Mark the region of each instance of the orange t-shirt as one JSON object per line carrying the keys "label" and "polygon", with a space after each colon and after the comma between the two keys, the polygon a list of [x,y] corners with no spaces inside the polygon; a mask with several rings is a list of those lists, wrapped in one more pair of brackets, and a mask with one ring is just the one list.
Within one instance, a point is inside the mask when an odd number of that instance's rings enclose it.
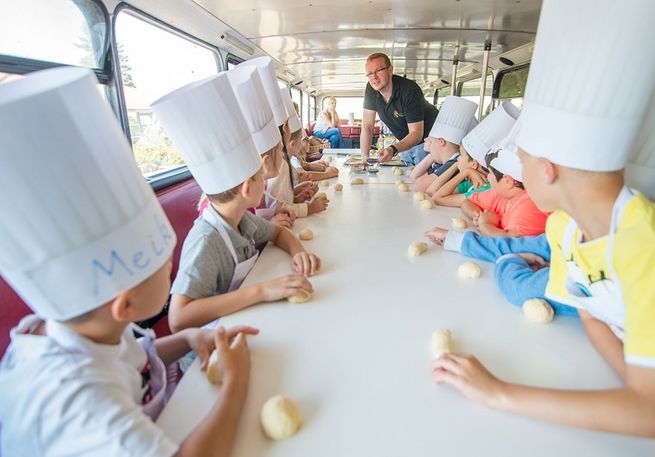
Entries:
{"label": "orange t-shirt", "polygon": [[508,199],[500,196],[492,189],[472,195],[467,199],[484,210],[496,212],[499,220],[499,227],[503,230],[510,231],[518,233],[522,236],[535,236],[544,233],[546,221],[549,215],[539,210],[539,209],[525,190],[511,201]]}

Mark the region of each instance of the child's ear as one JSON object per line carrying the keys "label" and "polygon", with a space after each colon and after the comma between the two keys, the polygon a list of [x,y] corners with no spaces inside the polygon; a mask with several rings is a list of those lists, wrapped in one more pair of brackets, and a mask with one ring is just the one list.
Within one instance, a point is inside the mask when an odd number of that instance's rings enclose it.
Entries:
{"label": "child's ear", "polygon": [[470,168],[475,169],[473,170],[478,170],[479,166],[479,163],[477,161],[473,160],[470,164]]}
{"label": "child's ear", "polygon": [[129,290],[123,292],[117,297],[113,301],[111,304],[111,312],[112,316],[116,321],[123,322],[131,322],[134,320],[132,318],[134,314],[134,307],[130,304],[129,297]]}
{"label": "child's ear", "polygon": [[558,167],[554,164],[548,160],[544,158],[537,158],[538,166],[543,180],[545,184],[552,184],[558,179],[559,171]]}

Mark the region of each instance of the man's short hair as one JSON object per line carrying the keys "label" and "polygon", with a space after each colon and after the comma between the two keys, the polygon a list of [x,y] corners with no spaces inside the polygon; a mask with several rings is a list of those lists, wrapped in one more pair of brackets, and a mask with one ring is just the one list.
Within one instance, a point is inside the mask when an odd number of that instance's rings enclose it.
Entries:
{"label": "man's short hair", "polygon": [[374,54],[369,55],[366,61],[367,63],[371,61],[376,59],[383,58],[386,66],[388,67],[391,66],[391,62],[388,56],[384,53],[372,53]]}

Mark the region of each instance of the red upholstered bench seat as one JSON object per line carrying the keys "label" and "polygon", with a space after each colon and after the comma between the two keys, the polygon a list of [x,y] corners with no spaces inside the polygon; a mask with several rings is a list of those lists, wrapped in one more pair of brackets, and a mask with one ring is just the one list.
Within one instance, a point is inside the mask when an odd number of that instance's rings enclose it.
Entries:
{"label": "red upholstered bench seat", "polygon": [[[197,204],[202,191],[192,177],[163,189],[157,192],[157,196],[175,231],[178,241],[174,251],[171,281],[175,278],[179,264],[180,253],[183,242],[194,221],[198,217]],[[26,315],[32,312],[23,301],[4,280],[0,277],[0,355],[4,353],[10,341],[9,331]],[[158,336],[170,334],[167,318],[165,315],[152,326]]]}

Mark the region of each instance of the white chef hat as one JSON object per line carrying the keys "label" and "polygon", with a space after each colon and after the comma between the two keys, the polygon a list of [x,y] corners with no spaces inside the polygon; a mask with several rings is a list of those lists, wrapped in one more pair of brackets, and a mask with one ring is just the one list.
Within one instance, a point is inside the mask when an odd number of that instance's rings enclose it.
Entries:
{"label": "white chef hat", "polygon": [[288,89],[286,86],[280,86],[279,91],[281,95],[287,112],[288,118],[289,128],[292,133],[302,128],[301,121],[296,111]]}
{"label": "white chef hat", "polygon": [[29,74],[27,78],[0,86],[0,213],[3,219],[0,229],[0,273],[32,309],[43,317],[61,321],[71,319],[93,310],[147,279],[169,260],[176,242],[175,234],[155,195],[135,164],[133,154],[111,109],[98,93],[97,80],[91,71],[74,67],[62,67]]}
{"label": "white chef hat", "polygon": [[457,96],[447,96],[445,99],[429,134],[430,137],[438,138],[442,138],[452,143],[459,145],[462,139],[476,124],[472,124],[478,104]]}
{"label": "white chef hat", "polygon": [[[655,3],[651,0],[636,0],[626,4],[609,0],[545,0],[542,6],[536,42],[528,80],[522,117],[523,124],[517,140],[518,145],[529,154],[547,159],[562,166],[591,171],[614,171],[624,168],[655,86],[655,59],[650,57],[649,45],[655,41],[655,27],[651,26],[655,13]],[[629,62],[638,63],[638,71],[625,71]]]}
{"label": "white chef hat", "polygon": [[462,139],[461,143],[472,158],[480,163],[484,165],[484,160],[486,155],[491,148],[498,143],[507,135],[514,124],[520,113],[519,109],[509,102],[503,102],[486,117]]}
{"label": "white chef hat", "polygon": [[274,116],[277,126],[281,126],[287,121],[288,117],[284,103],[280,93],[277,79],[272,59],[268,56],[264,56],[248,60],[238,65],[237,67],[246,66],[257,66],[266,95],[268,101]]}
{"label": "white chef hat", "polygon": [[655,200],[655,94],[650,105],[649,112],[645,118],[636,141],[633,147],[633,152],[627,165],[625,171],[625,177],[627,185],[636,189],[644,193],[650,200]]}
{"label": "white chef hat", "polygon": [[253,66],[238,66],[227,72],[227,74],[231,85],[260,155],[264,154],[277,145],[281,140],[281,136],[265,94],[257,67]]}
{"label": "white chef hat", "polygon": [[508,148],[509,149],[499,149],[497,157],[491,161],[490,165],[498,171],[515,179],[522,182],[522,165],[517,153]]}
{"label": "white chef hat", "polygon": [[176,146],[202,190],[209,195],[221,193],[233,188],[252,176],[261,168],[261,159],[232,89],[226,71],[205,79],[182,87],[164,96],[152,104],[152,108]]}

